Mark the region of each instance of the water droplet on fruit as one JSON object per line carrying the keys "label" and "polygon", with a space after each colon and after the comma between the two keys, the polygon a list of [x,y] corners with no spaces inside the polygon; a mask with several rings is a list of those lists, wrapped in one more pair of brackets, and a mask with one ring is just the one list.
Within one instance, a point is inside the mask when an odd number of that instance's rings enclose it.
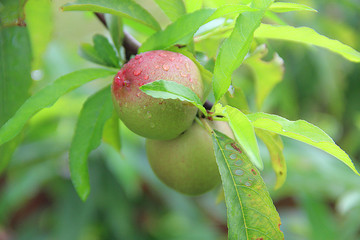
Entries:
{"label": "water droplet on fruit", "polygon": [[187,62],[185,62],[185,66],[188,72],[190,72],[190,70],[189,63]]}
{"label": "water droplet on fruit", "polygon": [[138,61],[139,64],[144,61],[143,60],[141,57]]}
{"label": "water droplet on fruit", "polygon": [[155,127],[155,124],[154,123],[150,123],[150,127],[153,128]]}
{"label": "water droplet on fruit", "polygon": [[162,52],[159,54],[159,55],[163,57],[167,57],[167,54],[166,54]]}
{"label": "water droplet on fruit", "polygon": [[176,69],[179,69],[179,66],[177,65],[175,65]]}
{"label": "water droplet on fruit", "polygon": [[148,110],[146,114],[147,118],[151,118],[152,116],[152,115]]}
{"label": "water droplet on fruit", "polygon": [[139,76],[140,75],[142,70],[140,69],[138,69],[133,72],[134,76]]}
{"label": "water droplet on fruit", "polygon": [[236,154],[232,154],[229,156],[231,160],[232,158],[233,160],[237,158]]}
{"label": "water droplet on fruit", "polygon": [[171,60],[169,61],[174,61],[176,59],[173,57],[168,58]]}
{"label": "water droplet on fruit", "polygon": [[139,55],[136,55],[135,58],[137,60],[141,58]]}
{"label": "water droplet on fruit", "polygon": [[239,169],[237,169],[236,171],[235,169],[235,174],[239,176],[243,175],[244,173],[244,171]]}
{"label": "water droplet on fruit", "polygon": [[159,65],[155,65],[155,68],[158,69],[161,67]]}
{"label": "water droplet on fruit", "polygon": [[180,73],[180,74],[182,77],[186,77],[188,75],[184,73]]}
{"label": "water droplet on fruit", "polygon": [[169,66],[165,64],[161,67],[166,71],[170,70],[169,69]]}
{"label": "water droplet on fruit", "polygon": [[149,78],[148,74],[147,76],[146,74],[143,78],[144,80],[148,80]]}
{"label": "water droplet on fruit", "polygon": [[138,97],[139,97],[141,93],[139,92],[135,95]]}

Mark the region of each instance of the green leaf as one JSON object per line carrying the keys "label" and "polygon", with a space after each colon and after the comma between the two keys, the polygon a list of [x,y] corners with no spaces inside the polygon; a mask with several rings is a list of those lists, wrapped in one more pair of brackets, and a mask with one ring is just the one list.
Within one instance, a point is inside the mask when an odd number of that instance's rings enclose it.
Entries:
{"label": "green leaf", "polygon": [[280,218],[258,170],[253,166],[251,162],[238,144],[222,133],[216,131],[212,134],[215,154],[221,177],[225,195],[225,202],[227,207],[228,239],[239,239],[243,240],[262,239],[284,239],[283,233],[280,230]]}
{"label": "green leaf", "polygon": [[102,58],[103,60],[107,65],[107,66],[119,68],[119,60],[113,47],[110,43],[107,38],[102,35],[98,34],[97,34],[93,37],[94,46],[95,52],[96,50],[98,56]]}
{"label": "green leaf", "polygon": [[227,105],[229,105],[240,110],[242,112],[246,114],[250,113],[250,111],[246,97],[242,89],[237,87],[231,86],[231,88],[226,93],[224,97],[225,97],[226,106]]}
{"label": "green leaf", "polygon": [[120,131],[119,122],[119,118],[115,110],[114,109],[112,117],[106,121],[103,132],[103,141],[113,147],[115,150],[120,151],[121,147]]}
{"label": "green leaf", "polygon": [[287,171],[285,159],[283,153],[283,149],[284,147],[281,139],[279,135],[271,132],[260,129],[255,129],[256,134],[265,144],[269,152],[273,169],[274,169],[276,176],[276,183],[274,189],[278,189],[285,183],[287,174]]}
{"label": "green leaf", "polygon": [[62,6],[62,10],[67,11],[89,11],[103,13],[108,13],[122,17],[125,17],[131,19],[149,27],[155,30],[161,30],[160,26],[153,16],[138,4],[132,0],[123,0],[119,1],[117,0],[78,0],[74,2],[66,4]]}
{"label": "green leaf", "polygon": [[347,154],[339,147],[335,144],[333,140],[323,131],[319,128],[303,120],[294,121],[290,121],[286,119],[279,116],[263,113],[256,113],[247,115],[251,122],[254,127],[272,132],[303,142],[320,149],[332,155],[337,158],[344,163],[353,170],[356,174],[360,175],[355,168],[351,160]]}
{"label": "green leaf", "polygon": [[221,46],[220,50],[215,63],[213,79],[213,89],[215,98],[215,102],[218,102],[228,89],[231,83],[231,76],[234,70],[239,67],[248,52],[251,43],[253,39],[253,33],[260,24],[264,14],[267,9],[274,0],[263,0],[261,1],[253,1],[250,6],[253,8],[258,8],[260,11],[252,12],[246,12],[240,15],[239,16],[236,21],[235,26],[229,38],[226,39]]}
{"label": "green leaf", "polygon": [[170,1],[166,0],[155,0],[155,1],[166,15],[168,16],[171,21],[175,21],[180,17],[186,13],[186,11],[185,6],[182,0],[174,0]]}
{"label": "green leaf", "polygon": [[110,33],[112,40],[118,54],[124,38],[123,25],[121,17],[110,14],[105,14],[105,17],[108,29]]}
{"label": "green leaf", "polygon": [[25,6],[26,24],[29,30],[32,46],[32,53],[33,57],[32,68],[35,69],[39,69],[41,66],[43,54],[44,54],[48,44],[51,39],[54,25],[53,22],[51,4],[50,0],[28,0]]}
{"label": "green leaf", "polygon": [[255,38],[262,38],[273,39],[293,41],[301,43],[309,44],[325,48],[341,55],[345,58],[351,61],[356,62],[360,62],[360,53],[352,48],[336,40],[333,40],[319,34],[311,28],[303,27],[296,28],[291,26],[275,26],[267,24],[262,24],[255,32]]}
{"label": "green leaf", "polygon": [[105,77],[116,74],[116,71],[113,70],[96,68],[92,69],[90,68],[76,71],[63,76],[59,78],[51,84],[41,90],[26,100],[26,101],[19,109],[12,118],[3,125],[0,130],[0,145],[4,144],[19,134],[22,129],[26,123],[33,115],[39,111],[44,108],[49,107],[55,103],[59,97],[76,88],[88,82],[96,79]]}
{"label": "green leaf", "polygon": [[89,61],[97,64],[106,66],[106,62],[99,56],[95,49],[92,45],[87,43],[84,43],[80,45],[79,51],[79,55],[85,59]]}
{"label": "green leaf", "polygon": [[260,153],[257,142],[254,129],[251,123],[244,113],[237,109],[230,106],[225,106],[225,112],[228,118],[230,126],[234,133],[236,139],[245,151],[247,155],[253,163],[257,167],[262,170],[263,168],[263,163],[260,156]]}
{"label": "green leaf", "polygon": [[[15,113],[30,95],[29,92],[32,82],[30,72],[31,74],[31,50],[30,41],[27,29],[28,28],[15,26],[11,27],[0,28],[0,127],[2,127]],[[12,155],[21,139],[21,135],[19,137],[0,147],[0,174],[4,169],[10,160]],[[0,134],[0,141],[3,138]]]}
{"label": "green leaf", "polygon": [[275,86],[283,79],[284,71],[284,61],[279,55],[275,53],[273,59],[267,62],[261,59],[269,52],[264,45],[260,45],[250,57],[246,59],[244,63],[248,65],[254,73],[256,84],[255,83],[256,95],[256,101],[257,109],[260,110],[266,97],[267,97]]}
{"label": "green leaf", "polygon": [[176,44],[188,44],[192,40],[193,36],[200,26],[204,24],[206,20],[215,10],[213,9],[202,9],[195,12],[188,14],[182,16],[175,21],[162,31],[157,32],[148,38],[142,45],[139,50],[139,52],[143,52],[160,49],[164,49]]}
{"label": "green leaf", "polygon": [[282,13],[282,12],[299,11],[305,11],[316,12],[318,11],[308,6],[302,4],[292,3],[280,2],[276,2],[272,4],[269,9],[270,10],[273,12]]}
{"label": "green leaf", "polygon": [[197,1],[191,0],[183,0],[185,5],[186,11],[187,13],[191,13],[196,11],[202,8],[203,2],[203,0],[195,0]]}
{"label": "green leaf", "polygon": [[87,99],[83,106],[78,119],[74,135],[69,152],[70,168],[72,182],[78,194],[83,201],[85,201],[90,191],[89,177],[87,160],[89,153],[100,145],[104,124],[112,116],[113,110],[113,104],[111,98],[111,91],[110,86],[99,91]]}
{"label": "green leaf", "polygon": [[252,8],[246,5],[236,4],[225,4],[218,8],[207,20],[207,22],[211,21],[217,18],[224,16],[232,15],[236,14],[237,15],[241,13],[246,12],[258,11],[258,9]]}
{"label": "green leaf", "polygon": [[197,95],[189,88],[181,84],[172,81],[158,80],[144,85],[138,88],[145,93],[155,98],[170,99],[178,99],[182,101],[190,102],[204,113],[204,116],[208,114],[203,106],[201,101]]}

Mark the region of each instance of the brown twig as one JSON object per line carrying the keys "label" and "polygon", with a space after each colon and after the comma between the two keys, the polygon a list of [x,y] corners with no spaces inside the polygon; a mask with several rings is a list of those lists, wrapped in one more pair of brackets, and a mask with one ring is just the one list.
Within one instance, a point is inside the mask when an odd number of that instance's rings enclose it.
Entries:
{"label": "brown twig", "polygon": [[[125,51],[126,59],[127,61],[130,59],[131,55],[136,55],[140,46],[140,44],[131,34],[124,30],[124,35],[123,44]],[[95,12],[96,17],[97,17],[102,24],[107,28],[108,28],[104,15],[105,14]]]}

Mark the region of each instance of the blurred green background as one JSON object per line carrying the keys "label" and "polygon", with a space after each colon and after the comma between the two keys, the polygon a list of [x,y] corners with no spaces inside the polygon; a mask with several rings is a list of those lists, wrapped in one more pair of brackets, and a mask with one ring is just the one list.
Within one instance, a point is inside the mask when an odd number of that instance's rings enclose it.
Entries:
{"label": "blurred green background", "polygon": [[[27,125],[23,141],[17,148],[7,169],[0,177],[0,239],[57,239],[61,240],[124,239],[184,240],[199,239],[226,239],[226,210],[224,202],[217,203],[217,197],[221,187],[199,197],[188,197],[173,191],[160,182],[151,171],[144,150],[144,140],[121,126],[122,150],[121,155],[104,143],[90,155],[89,164],[92,191],[86,202],[81,202],[70,181],[68,166],[68,151],[73,134],[78,114],[87,97],[113,80],[109,78],[92,82],[64,96],[53,106],[38,113]],[[285,148],[284,152],[288,168],[288,177],[285,186],[274,192],[275,176],[270,165],[269,155],[264,145],[259,142],[266,168],[262,173],[281,218],[285,239],[295,240],[306,239],[347,240],[360,239],[360,178],[344,165],[331,156],[319,150],[292,140],[284,139]],[[280,115],[292,120],[304,119],[322,128],[348,153],[357,167],[360,159],[360,65],[348,61],[337,55],[321,49],[309,46],[271,40],[267,45],[270,51],[275,51],[285,60],[285,77],[265,101],[263,111]],[[74,12],[62,12],[59,7],[68,1],[29,0],[26,9],[26,20],[31,37],[33,51],[32,94],[60,76],[78,69],[95,66],[78,56],[79,43],[91,43],[93,34],[100,33],[108,36],[107,31],[92,13]],[[306,4],[318,10],[318,13],[285,13],[280,16],[288,23],[294,26],[309,26],[324,35],[342,42],[360,51],[360,3],[356,0],[305,0],[296,2]],[[251,106],[254,101],[254,81],[244,68],[234,73],[234,81],[239,81]],[[157,7],[149,9],[160,22],[167,23]],[[146,37],[147,32],[139,33],[126,28],[141,41]],[[152,1],[137,1],[144,5],[153,6]]]}

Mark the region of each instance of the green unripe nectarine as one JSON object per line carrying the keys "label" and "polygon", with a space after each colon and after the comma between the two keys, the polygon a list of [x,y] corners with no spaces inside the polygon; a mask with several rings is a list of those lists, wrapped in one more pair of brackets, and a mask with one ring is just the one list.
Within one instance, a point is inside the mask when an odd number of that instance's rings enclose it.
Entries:
{"label": "green unripe nectarine", "polygon": [[120,118],[127,127],[135,133],[144,137],[154,139],[165,140],[174,139],[191,126],[197,112],[197,108],[188,102],[172,99],[164,99],[154,98],[142,92],[139,87],[145,84],[158,80],[164,80],[173,81],[183,85],[194,91],[201,100],[203,97],[203,85],[199,71],[194,62],[187,57],[181,54],[173,52],[161,50],[157,50],[147,52],[137,55],[124,65],[114,79],[112,87],[112,95],[115,108]]}
{"label": "green unripe nectarine", "polygon": [[[207,192],[216,186],[220,181],[220,177],[213,148],[212,138],[207,131],[195,121],[192,126],[184,133],[175,139],[167,141],[163,141],[148,139],[146,141],[146,149],[149,162],[154,172],[160,180],[170,187],[179,192],[189,195],[198,195]],[[211,127],[233,138],[235,138],[227,122],[213,121],[207,121]]]}

